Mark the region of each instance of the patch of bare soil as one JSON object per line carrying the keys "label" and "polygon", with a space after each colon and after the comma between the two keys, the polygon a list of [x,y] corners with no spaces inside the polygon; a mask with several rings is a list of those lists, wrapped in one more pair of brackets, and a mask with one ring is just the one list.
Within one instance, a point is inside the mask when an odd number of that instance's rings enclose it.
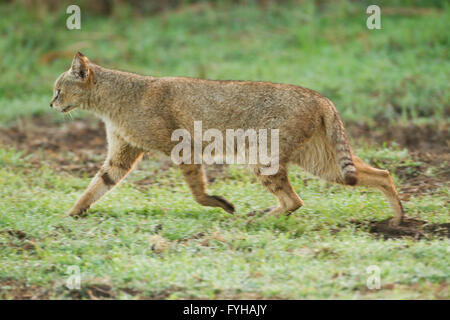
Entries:
{"label": "patch of bare soil", "polygon": [[15,247],[18,252],[23,251],[27,251],[31,253],[36,251],[36,240],[31,237],[24,232],[19,230],[10,229],[6,229],[1,231],[0,232],[6,234],[6,241],[0,241],[0,251],[2,247]]}
{"label": "patch of bare soil", "polygon": [[376,124],[371,127],[365,123],[351,123],[347,126],[350,136],[359,137],[363,137],[370,141],[380,145],[385,142],[389,144],[395,142],[401,146],[408,148],[411,151],[420,151],[424,153],[441,154],[446,153],[450,153],[450,132],[449,124],[443,123],[436,125],[428,124],[424,125],[420,125],[412,123],[397,125]]}
{"label": "patch of bare soil", "polygon": [[86,299],[95,300],[106,299],[110,298],[110,299],[115,297],[115,293],[111,284],[103,281],[98,283],[89,283],[81,287],[80,290],[74,290],[70,291],[70,295],[72,299]]}
{"label": "patch of bare soil", "polygon": [[[431,282],[420,284],[416,283],[412,284],[407,284],[393,283],[393,282],[382,284],[380,289],[384,291],[392,290],[407,291],[415,292],[416,294],[423,295],[427,296],[431,294],[434,299],[444,300],[448,300],[449,285],[447,281],[444,281],[440,283],[431,283]],[[363,285],[356,287],[352,290],[356,291],[363,296],[368,295],[374,292],[374,291],[368,288],[367,285]]]}
{"label": "patch of bare soil", "polygon": [[[92,177],[101,166],[106,155],[107,146],[104,125],[100,120],[73,120],[60,124],[56,124],[42,117],[36,117],[31,119],[19,119],[17,124],[6,128],[0,128],[0,147],[4,146],[13,147],[25,152],[25,154],[30,156],[30,163],[36,168],[41,166],[44,161],[53,169],[58,172],[70,172],[77,175],[87,174]],[[158,161],[158,167],[148,175],[133,183],[144,187],[155,182],[158,174],[167,170],[174,165],[169,159],[155,152],[144,155]],[[223,165],[206,166],[208,181],[212,182],[227,175]]]}
{"label": "patch of bare soil", "polygon": [[81,299],[97,300],[108,299],[117,299],[121,291],[137,299],[142,300],[160,300],[167,299],[171,294],[175,292],[182,291],[183,288],[173,286],[163,290],[145,293],[140,290],[126,287],[116,288],[113,287],[112,283],[108,283],[104,281],[97,283],[90,283],[86,285],[82,285],[81,290],[72,290],[69,294],[72,299],[80,300]]}
{"label": "patch of bare soil", "polygon": [[398,166],[393,169],[397,176],[402,179],[402,185],[399,187],[402,200],[408,200],[410,196],[424,194],[433,194],[444,185],[448,185],[450,180],[450,171],[449,167],[450,161],[450,129],[448,124],[442,124],[434,126],[430,124],[424,125],[411,124],[398,126],[387,125],[375,125],[372,129],[366,124],[350,123],[347,129],[351,137],[358,137],[357,143],[363,141],[373,145],[383,145],[384,142],[390,145],[394,143],[402,147],[407,148],[413,161],[421,164],[414,166]]}
{"label": "patch of bare soil", "polygon": [[17,280],[9,279],[0,280],[0,299],[29,300],[36,300],[49,299],[50,295],[50,289],[46,288],[42,288],[36,285],[32,285],[30,286],[23,282]]}
{"label": "patch of bare soil", "polygon": [[18,121],[16,125],[6,128],[0,128],[0,146],[3,145],[13,147],[23,151],[30,156],[30,163],[36,167],[40,167],[43,161],[49,164],[56,171],[61,171],[77,173],[81,174],[85,173],[92,174],[98,170],[102,163],[97,160],[98,156],[106,153],[106,141],[103,123],[99,121],[91,122],[83,120],[74,120],[61,124],[54,124],[42,117],[36,117],[36,118]]}
{"label": "patch of bare soil", "polygon": [[180,287],[171,287],[158,291],[147,293],[131,288],[124,287],[122,288],[114,288],[111,282],[101,278],[97,281],[91,281],[80,288],[80,290],[69,290],[63,285],[56,285],[51,283],[44,286],[34,285],[28,285],[25,281],[10,279],[4,279],[0,281],[0,299],[4,300],[8,299],[19,300],[43,300],[50,299],[52,295],[67,295],[72,299],[80,300],[81,299],[97,300],[110,299],[117,299],[121,291],[140,300],[158,300],[167,299],[172,293],[177,292],[185,290]]}
{"label": "patch of bare soil", "polygon": [[381,221],[370,221],[369,223],[357,221],[351,221],[357,227],[366,230],[377,238],[388,239],[394,239],[406,237],[412,238],[417,240],[426,239],[433,237],[446,238],[450,238],[450,223],[436,224],[412,218],[405,218],[401,225],[396,227],[389,226],[391,218]]}
{"label": "patch of bare soil", "polygon": [[[17,124],[6,128],[0,128],[0,145],[14,147],[25,152],[29,156],[30,162],[34,167],[40,167],[45,162],[58,172],[68,172],[79,175],[87,174],[92,177],[100,167],[106,154],[106,140],[104,126],[102,122],[98,120],[75,119],[61,124],[56,124],[43,117],[37,117],[30,119],[19,119]],[[403,166],[393,168],[395,172],[403,181],[400,187],[401,198],[406,201],[411,195],[431,194],[450,181],[450,170],[443,164],[450,163],[450,133],[448,125],[433,126],[429,125],[420,126],[413,124],[398,126],[375,126],[371,128],[365,124],[350,123],[347,127],[350,137],[359,137],[370,144],[382,145],[385,141],[389,144],[394,142],[408,149],[413,160],[421,163],[419,167]],[[173,165],[170,160],[152,152],[151,157],[159,162],[157,169],[142,179],[134,182],[138,185],[144,187],[153,183],[157,174],[166,171]],[[213,165],[206,168],[209,182],[227,177],[227,169],[222,165]],[[433,174],[428,174],[429,169],[433,169]]]}
{"label": "patch of bare soil", "polygon": [[397,176],[401,178],[403,182],[400,189],[402,200],[407,200],[412,196],[420,194],[435,194],[441,187],[450,183],[450,171],[449,167],[450,163],[450,153],[433,153],[417,151],[410,151],[410,154],[414,162],[420,162],[420,165],[412,167],[406,166],[398,167],[395,171]]}

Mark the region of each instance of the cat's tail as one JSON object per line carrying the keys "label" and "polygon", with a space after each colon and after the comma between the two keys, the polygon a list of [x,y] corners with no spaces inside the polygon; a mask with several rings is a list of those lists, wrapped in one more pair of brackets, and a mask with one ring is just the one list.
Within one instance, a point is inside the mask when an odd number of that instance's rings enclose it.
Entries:
{"label": "cat's tail", "polygon": [[333,103],[329,99],[330,108],[323,116],[326,134],[331,145],[335,152],[335,157],[342,176],[343,180],[346,185],[355,185],[357,182],[357,171],[352,158],[352,152],[345,131],[343,123]]}

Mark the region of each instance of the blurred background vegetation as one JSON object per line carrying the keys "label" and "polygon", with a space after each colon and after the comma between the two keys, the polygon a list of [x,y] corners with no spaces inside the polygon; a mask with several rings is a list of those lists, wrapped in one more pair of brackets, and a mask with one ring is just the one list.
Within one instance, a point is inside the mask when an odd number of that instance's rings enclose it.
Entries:
{"label": "blurred background vegetation", "polygon": [[[75,52],[80,50],[94,62],[110,68],[116,68],[156,76],[184,76],[220,79],[261,80],[295,84],[315,89],[332,99],[345,119],[371,124],[395,121],[447,121],[450,113],[449,84],[449,46],[450,12],[448,2],[443,0],[409,0],[375,1],[381,7],[382,30],[369,30],[366,26],[366,9],[373,1],[279,0],[215,1],[171,0],[163,1],[123,0],[78,1],[34,0],[4,1],[0,2],[0,73],[0,123],[6,124],[21,116],[47,113],[53,82],[60,73],[68,68]],[[81,9],[81,30],[67,30],[66,24],[68,4],[78,4]]]}
{"label": "blurred background vegetation", "polygon": [[[449,53],[450,7],[448,1],[405,0],[191,1],[119,1],[0,0],[0,299],[56,298],[91,299],[103,298],[164,299],[194,298],[277,299],[376,299],[449,298],[449,166],[450,64]],[[247,216],[251,212],[275,205],[275,200],[246,170],[233,166],[206,166],[210,193],[224,195],[236,206],[237,212],[232,216],[219,209],[199,206],[192,197],[177,168],[166,158],[150,153],[120,186],[96,204],[85,218],[76,220],[63,215],[85,189],[103,161],[106,145],[103,126],[78,109],[72,113],[73,120],[49,109],[54,80],[69,66],[76,51],[83,51],[93,62],[108,67],[154,76],[185,76],[218,79],[262,80],[295,84],[314,89],[331,98],[341,113],[356,153],[368,163],[392,171],[408,217],[418,219],[418,226],[392,230],[384,224],[393,214],[381,193],[329,185],[311,178],[295,167],[290,172],[290,181],[306,205],[289,217]],[[368,4],[380,5],[382,30],[369,30],[366,26]],[[81,30],[67,30],[67,5],[78,4],[81,9]],[[382,290],[367,289],[367,266],[381,266]],[[67,290],[68,266],[79,266],[83,274],[81,290]]]}

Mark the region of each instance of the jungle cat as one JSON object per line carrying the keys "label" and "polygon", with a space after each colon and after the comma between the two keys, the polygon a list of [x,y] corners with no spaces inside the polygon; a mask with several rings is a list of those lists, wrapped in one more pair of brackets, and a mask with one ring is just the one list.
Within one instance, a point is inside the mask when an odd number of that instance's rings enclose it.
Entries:
{"label": "jungle cat", "polygon": [[[345,185],[374,187],[382,191],[388,199],[394,213],[391,225],[399,225],[404,217],[404,212],[390,173],[370,166],[355,155],[349,144],[343,124],[334,105],[329,99],[314,91],[299,86],[266,82],[208,80],[180,77],[152,77],[108,69],[90,62],[86,56],[78,51],[73,60],[70,69],[59,76],[54,85],[54,95],[50,103],[51,107],[61,112],[66,113],[78,107],[90,111],[104,121],[107,135],[108,151],[105,162],[81,197],[69,211],[67,215],[80,215],[124,178],[141,158],[144,152],[153,149],[170,156],[172,148],[179,142],[172,141],[171,134],[176,129],[183,128],[192,133],[194,121],[201,121],[204,129],[214,128],[224,132],[229,128],[274,128],[279,129],[279,170],[271,175],[261,174],[261,165],[253,165],[252,169],[264,187],[278,199],[280,205],[270,210],[268,214],[289,214],[301,207],[303,202],[290,184],[288,177],[288,164],[292,163],[325,180]],[[207,194],[205,175],[202,164],[179,164],[179,166],[196,201],[203,206],[220,207],[230,213],[234,213],[234,206],[222,197]]]}

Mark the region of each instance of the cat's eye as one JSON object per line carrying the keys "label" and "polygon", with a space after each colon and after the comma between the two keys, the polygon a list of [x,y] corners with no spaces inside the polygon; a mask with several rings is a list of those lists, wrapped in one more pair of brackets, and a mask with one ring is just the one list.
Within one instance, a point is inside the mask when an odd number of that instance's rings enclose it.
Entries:
{"label": "cat's eye", "polygon": [[56,90],[56,95],[55,99],[57,99],[59,97],[61,90],[59,89]]}

